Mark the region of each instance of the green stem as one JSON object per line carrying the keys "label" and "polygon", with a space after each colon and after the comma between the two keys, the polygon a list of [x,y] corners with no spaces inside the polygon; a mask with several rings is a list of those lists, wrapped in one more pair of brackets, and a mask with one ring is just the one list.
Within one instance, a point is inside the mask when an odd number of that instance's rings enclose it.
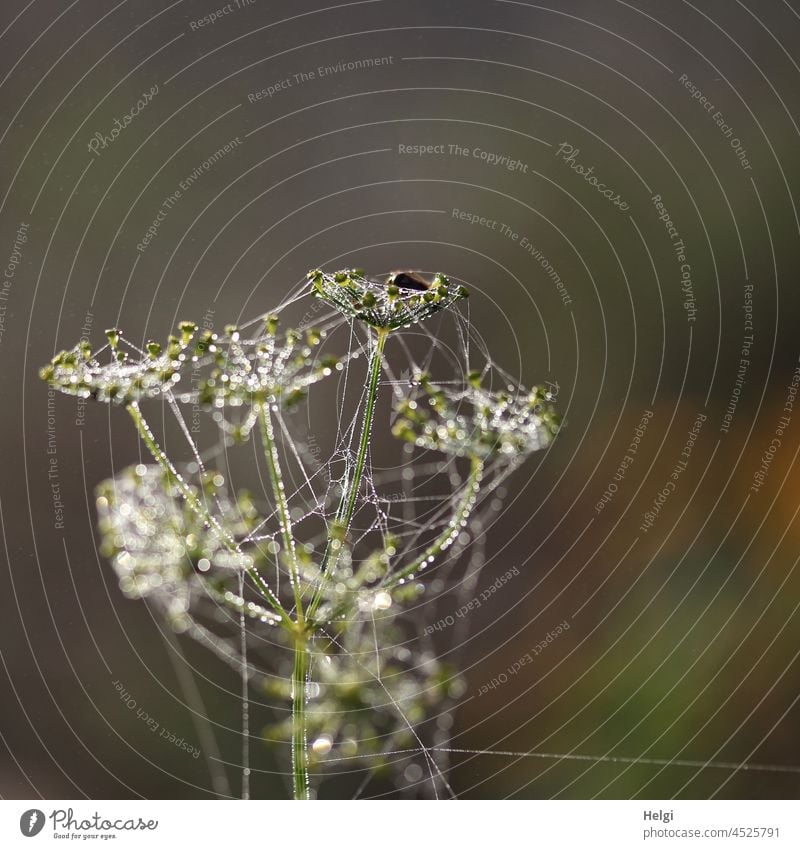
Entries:
{"label": "green stem", "polygon": [[333,575],[338,561],[342,538],[346,537],[355,509],[364,471],[372,429],[385,344],[390,330],[382,328],[377,330],[377,337],[370,361],[366,404],[355,468],[351,480],[345,482],[333,529],[329,533],[321,570],[320,581],[307,611],[308,619],[313,615],[321,602],[324,587]]}
{"label": "green stem", "polygon": [[295,541],[293,535],[291,519],[274,435],[274,431],[268,402],[263,402],[258,405],[258,413],[264,451],[268,467],[279,520],[280,528],[286,553],[294,596],[298,624],[301,628],[304,623],[303,608],[301,599],[299,571]]}
{"label": "green stem", "polygon": [[[382,363],[384,347],[389,331],[380,328],[377,332],[376,344],[371,356],[366,407],[354,474],[346,501],[346,506],[343,514],[338,517],[340,524],[348,528],[354,512],[364,470],[371,435]],[[345,503],[344,496],[341,504]]]}
{"label": "green stem", "polygon": [[480,458],[474,455],[471,459],[470,472],[465,484],[464,493],[459,502],[455,512],[442,533],[413,561],[398,572],[389,576],[384,586],[389,589],[396,587],[400,581],[412,575],[425,565],[429,558],[433,558],[437,556],[454,542],[461,530],[463,524],[470,514],[475,503],[479,485],[482,476],[484,465]]}
{"label": "green stem", "polygon": [[298,634],[295,639],[295,654],[292,681],[292,754],[293,794],[295,800],[309,800],[309,790],[308,750],[305,717],[306,681],[308,670],[308,655],[305,637]]}
{"label": "green stem", "polygon": [[210,514],[200,500],[186,483],[156,441],[136,402],[127,405],[127,410],[133,419],[140,436],[153,457],[164,472],[170,482],[178,488],[191,509],[216,530],[226,548],[232,552],[236,552],[235,544],[228,534]]}
{"label": "green stem", "polygon": [[[208,510],[177,471],[172,463],[158,444],[153,435],[137,404],[133,402],[126,407],[134,422],[141,438],[155,460],[167,477],[179,490],[189,506],[200,518],[215,530],[228,551],[237,554],[241,554],[235,542]],[[248,567],[248,571],[256,583],[265,591],[267,599],[287,628],[293,628],[294,624],[272,591],[264,585],[259,576],[252,567]]]}

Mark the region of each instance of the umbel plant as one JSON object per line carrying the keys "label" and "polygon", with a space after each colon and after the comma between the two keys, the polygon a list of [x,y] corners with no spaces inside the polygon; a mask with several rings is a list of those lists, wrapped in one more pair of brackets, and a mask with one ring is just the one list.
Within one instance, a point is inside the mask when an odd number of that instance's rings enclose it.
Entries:
{"label": "umbel plant", "polygon": [[[55,356],[40,372],[47,384],[67,394],[124,407],[152,461],[129,468],[97,487],[97,509],[104,553],[111,559],[124,595],[148,600],[174,630],[197,639],[241,673],[243,688],[243,798],[249,797],[247,700],[253,689],[287,706],[286,716],[263,731],[266,739],[290,749],[293,798],[314,798],[316,781],[326,768],[363,761],[365,769],[391,777],[397,751],[418,757],[434,795],[448,785],[435,750],[442,734],[426,746],[420,728],[435,709],[441,712],[464,690],[458,674],[417,640],[428,569],[439,592],[455,561],[467,560],[460,584],[473,587],[481,559],[468,557],[482,543],[483,513],[497,506],[504,479],[532,453],[550,445],[560,423],[547,390],[515,387],[484,353],[478,369],[469,354],[470,325],[458,308],[468,293],[440,273],[430,279],[405,271],[377,280],[350,268],[336,273],[309,272],[310,293],[319,303],[317,327],[283,330],[277,313],[219,333],[183,321],[165,343],[149,342],[141,349],[113,328],[99,351],[84,342]],[[337,381],[335,415],[324,417],[318,431],[336,431],[332,457],[323,464],[298,419],[313,386],[332,379]],[[158,399],[172,411],[192,456],[183,465],[167,454],[142,408]],[[257,449],[258,487],[232,491],[230,458],[236,445]],[[437,358],[438,339],[420,324],[445,311],[455,316],[461,353]],[[189,408],[209,415],[221,447],[213,451],[195,444],[183,411]],[[378,446],[395,437],[404,447],[400,463],[379,473],[373,461]],[[391,391],[394,412],[386,429],[375,422],[380,392]],[[448,370],[437,378],[430,371],[444,358]],[[347,338],[345,352],[332,354],[333,342]],[[389,498],[381,487],[389,480],[396,488]],[[422,345],[421,367],[410,351]]]}

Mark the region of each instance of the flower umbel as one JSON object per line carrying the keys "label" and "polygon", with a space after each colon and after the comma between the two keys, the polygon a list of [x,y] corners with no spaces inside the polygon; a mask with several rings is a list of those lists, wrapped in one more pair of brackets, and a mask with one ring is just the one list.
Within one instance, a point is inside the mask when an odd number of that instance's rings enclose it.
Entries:
{"label": "flower umbel", "polygon": [[[238,600],[229,589],[236,587],[238,575],[251,568],[258,553],[254,550],[250,554],[231,542],[231,538],[249,535],[259,519],[247,493],[240,494],[235,503],[228,497],[222,475],[206,471],[199,484],[189,486],[197,500],[207,505],[207,516],[200,515],[186,500],[174,477],[155,464],[141,464],[124,470],[96,487],[98,524],[102,539],[102,553],[112,561],[123,593],[130,598],[147,598],[162,610],[176,630],[182,631],[197,612],[197,606],[209,600],[236,608]],[[275,618],[273,613],[251,603],[248,613],[266,621]]]}
{"label": "flower umbel", "polygon": [[518,458],[548,446],[558,431],[561,418],[556,412],[547,388],[539,386],[529,391],[521,388],[516,392],[491,392],[481,387],[479,375],[472,373],[465,386],[457,390],[432,383],[426,374],[417,374],[416,381],[419,388],[411,397],[402,399],[396,406],[398,416],[393,427],[393,435],[420,447],[460,456],[471,456],[483,459],[492,456]]}
{"label": "flower umbel", "polygon": [[208,333],[199,341],[208,353],[210,370],[204,372],[202,359],[196,368],[198,375],[193,382],[197,390],[181,396],[180,400],[213,407],[238,406],[266,401],[291,405],[303,397],[308,387],[341,368],[337,358],[330,355],[317,356],[314,351],[324,337],[322,332],[312,329],[302,332],[291,329],[282,334],[277,333],[278,318],[271,316],[266,319],[264,333],[253,338],[246,338],[234,327],[229,327],[224,336]]}
{"label": "flower umbel", "polygon": [[466,288],[451,283],[445,275],[437,273],[429,283],[417,275],[400,272],[390,275],[386,282],[370,279],[359,269],[347,269],[332,273],[326,273],[318,269],[308,272],[308,278],[312,283],[312,291],[316,296],[337,309],[346,316],[358,319],[375,328],[391,330],[412,325],[448,308],[468,295]]}
{"label": "flower umbel", "polygon": [[[197,329],[192,322],[180,322],[178,335],[170,336],[165,350],[158,342],[148,342],[146,354],[127,343],[117,328],[105,331],[109,342],[94,354],[86,341],[82,342],[69,351],[62,351],[40,370],[40,376],[54,388],[70,395],[109,403],[126,404],[163,395],[174,387],[181,377],[181,369],[188,359],[187,349]],[[108,352],[109,362],[102,365],[96,357],[103,352]]]}

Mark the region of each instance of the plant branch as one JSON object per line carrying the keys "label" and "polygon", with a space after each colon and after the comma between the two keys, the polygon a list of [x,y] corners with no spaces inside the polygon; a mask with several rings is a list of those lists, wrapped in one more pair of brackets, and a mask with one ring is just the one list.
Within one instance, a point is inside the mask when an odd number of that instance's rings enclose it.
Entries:
{"label": "plant branch", "polygon": [[289,509],[275,439],[271,415],[267,401],[258,404],[258,414],[265,457],[268,465],[272,488],[278,514],[280,527],[289,568],[291,585],[293,589],[298,625],[303,626],[304,620],[300,586],[300,579],[296,548]]}
{"label": "plant branch", "polygon": [[[377,333],[376,345],[371,355],[369,371],[369,379],[366,405],[355,469],[348,493],[343,492],[343,496],[337,516],[338,522],[348,530],[354,512],[364,470],[371,435],[385,343],[389,332],[381,328]],[[344,511],[340,508],[345,505]]]}
{"label": "plant branch", "polygon": [[321,569],[320,581],[308,609],[308,618],[312,616],[320,604],[325,585],[335,572],[342,543],[349,530],[361,485],[368,452],[374,417],[385,344],[390,330],[381,328],[376,331],[377,337],[370,359],[366,403],[355,467],[352,478],[346,480],[333,526],[329,533]]}
{"label": "plant branch", "polygon": [[470,472],[464,487],[464,493],[460,500],[452,517],[441,534],[416,558],[409,564],[396,573],[386,577],[384,585],[388,590],[395,587],[403,580],[426,566],[429,560],[438,556],[454,542],[474,507],[484,467],[483,461],[478,456],[472,456],[470,463]]}
{"label": "plant branch", "polygon": [[[235,542],[183,479],[165,453],[160,447],[154,437],[136,402],[132,402],[125,407],[131,416],[142,440],[157,463],[162,469],[170,482],[176,486],[191,509],[206,523],[214,529],[225,546],[230,552],[241,555]],[[258,586],[262,587],[269,602],[281,619],[286,627],[293,628],[294,624],[272,591],[265,585],[253,567],[245,567]]]}
{"label": "plant branch", "polygon": [[292,754],[293,794],[295,800],[309,800],[308,749],[305,718],[306,682],[308,670],[308,655],[305,637],[298,634],[295,639],[295,654],[292,681]]}

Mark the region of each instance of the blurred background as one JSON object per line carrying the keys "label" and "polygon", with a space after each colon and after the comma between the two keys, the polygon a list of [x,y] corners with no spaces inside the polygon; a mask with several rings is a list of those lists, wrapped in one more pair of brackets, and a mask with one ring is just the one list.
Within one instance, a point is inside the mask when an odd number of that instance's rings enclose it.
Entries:
{"label": "blurred background", "polygon": [[[97,552],[93,487],[113,471],[138,460],[140,450],[125,413],[50,394],[36,372],[56,351],[119,323],[131,339],[162,338],[184,317],[217,326],[257,316],[301,289],[307,269],[358,265],[377,275],[398,267],[445,272],[470,288],[469,319],[499,365],[524,384],[552,382],[568,423],[551,449],[515,474],[489,532],[479,592],[515,566],[520,572],[469,617],[467,637],[455,645],[446,630],[435,637],[438,654],[464,672],[467,689],[451,710],[449,783],[464,798],[793,798],[800,789],[800,598],[797,453],[800,448],[798,145],[800,16],[790,2],[566,0],[548,4],[502,0],[361,0],[341,4],[277,0],[6,1],[0,12],[1,119],[0,310],[3,576],[0,795],[9,798],[203,798],[239,792],[240,704],[237,674],[192,642],[168,632],[143,603],[124,599],[110,567]],[[286,796],[285,763],[257,739],[274,712],[255,702],[251,712],[254,797]],[[114,681],[163,726],[203,753],[199,758],[156,736],[124,703]],[[323,797],[352,796],[352,784],[329,779],[319,790]],[[323,444],[333,419],[312,408],[310,424]]]}

